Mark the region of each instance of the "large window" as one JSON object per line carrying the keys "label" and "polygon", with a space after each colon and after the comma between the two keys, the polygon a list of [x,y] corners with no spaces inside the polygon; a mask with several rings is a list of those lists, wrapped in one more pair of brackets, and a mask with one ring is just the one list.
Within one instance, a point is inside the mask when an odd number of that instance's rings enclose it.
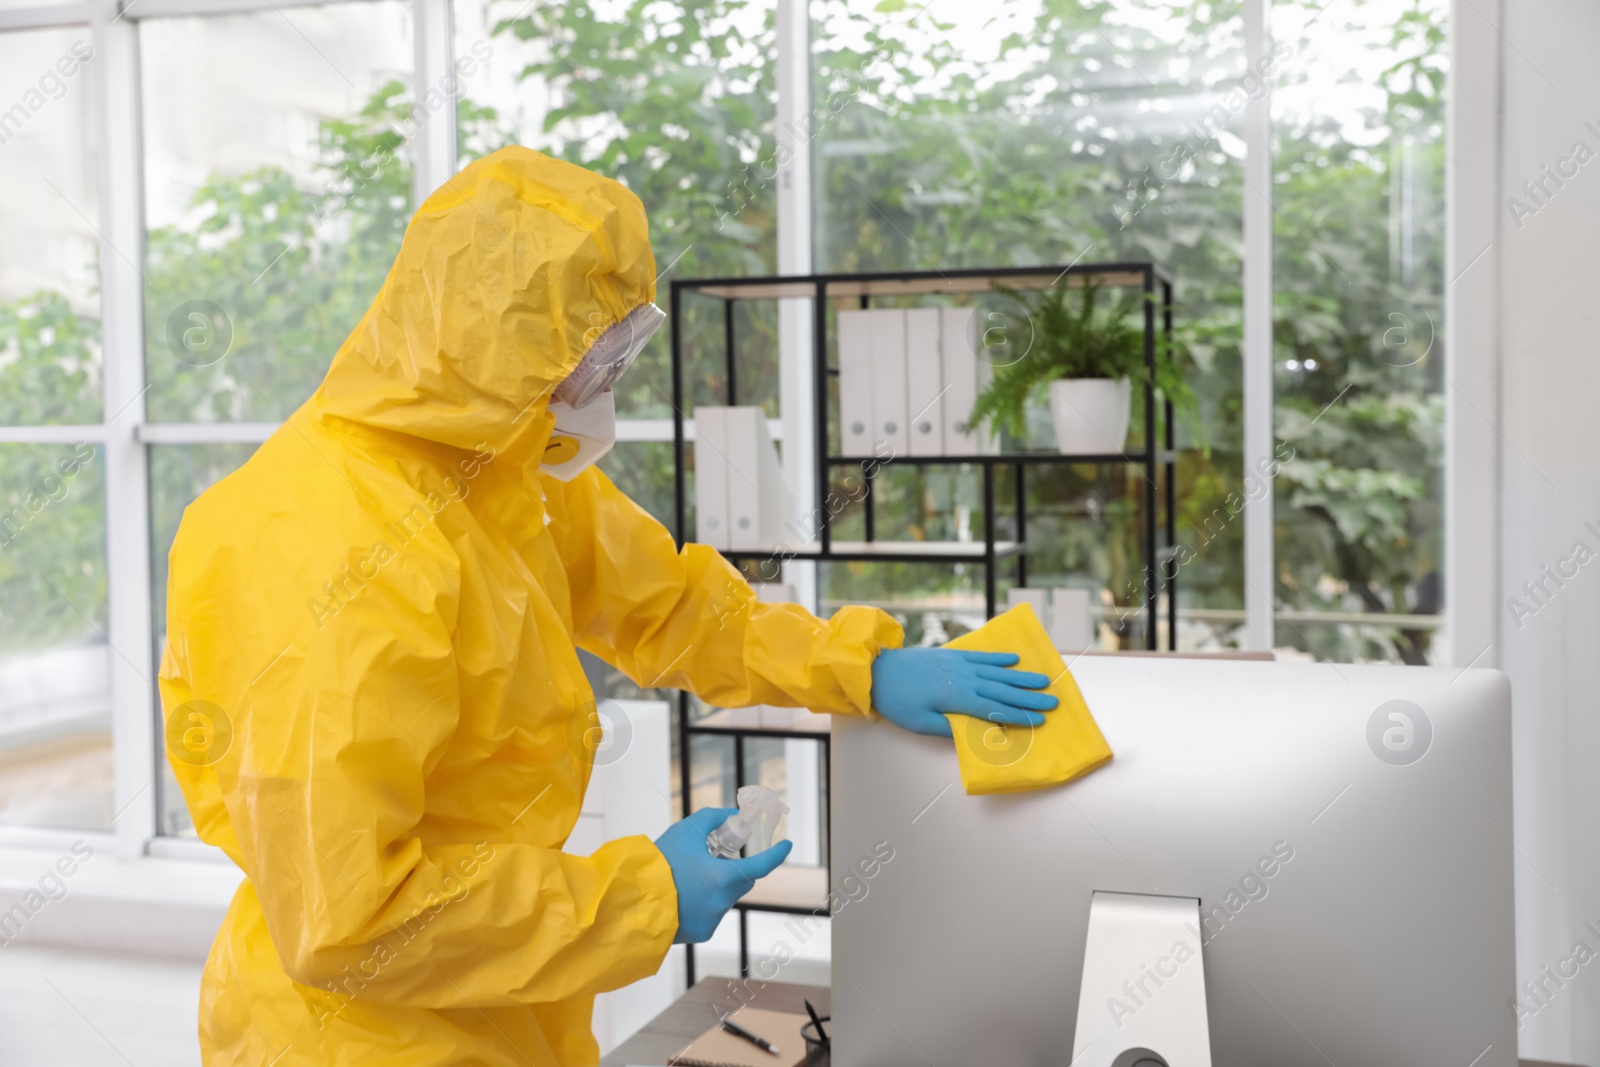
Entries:
{"label": "large window", "polygon": [[1403,19],[1389,5],[1274,5],[1274,30],[1283,54],[1273,122],[1275,428],[1284,462],[1277,491],[1278,644],[1337,661],[1384,660],[1429,663],[1442,608],[1444,279],[1443,0],[1413,0]]}
{"label": "large window", "polygon": [[[1240,489],[1239,371],[1242,109],[1213,105],[1239,81],[1246,62],[1238,5],[1054,4],[1031,0],[999,6],[969,5],[883,15],[860,0],[830,0],[816,5],[817,182],[814,197],[822,264],[828,270],[919,270],[1153,260],[1174,275],[1179,322],[1189,340],[1191,382],[1200,399],[1200,427],[1185,426],[1179,484],[1179,537],[1188,540],[1215,502]],[[1027,484],[1030,586],[1087,586],[1100,613],[1102,641],[1142,648],[1144,579],[1135,523],[1140,474],[1128,465],[1037,467]],[[869,595],[907,611],[915,639],[970,627],[983,619],[982,575],[905,565],[832,569],[825,589],[830,600],[845,602]],[[955,538],[981,508],[978,472],[915,467],[883,477],[876,501],[879,536]],[[1179,574],[1182,647],[1220,647],[1230,643],[1241,612],[1242,531],[1232,522],[1199,543]],[[1040,394],[1020,448],[1054,446],[1045,399]],[[1011,500],[1010,472],[1002,471],[996,498]]]}
{"label": "large window", "polygon": [[[1242,505],[1276,475],[1275,644],[1286,656],[1427,663],[1441,605],[1443,149],[1443,4],[1427,0],[1395,5],[1271,4],[1274,45],[1247,65],[1240,5],[1052,4],[1029,2],[884,16],[866,2],[817,3],[816,95],[821,100],[815,204],[823,266],[833,270],[911,269],[1154,259],[1176,276],[1178,323],[1202,417],[1179,464],[1179,647],[1216,649],[1239,641],[1244,621]],[[1121,618],[1142,596],[1127,475],[1122,469],[1052,468],[1029,484],[1030,584],[1087,584]],[[1274,263],[1276,458],[1265,476],[1242,465],[1242,216],[1247,195],[1270,201]],[[870,594],[940,625],[952,608],[959,626],[982,608],[969,578],[923,567],[839,574],[826,590],[839,603]],[[915,469],[887,478],[877,505],[900,531],[949,530],[976,507],[976,477]],[[1243,178],[1245,108],[1271,91],[1275,98],[1272,154],[1273,186],[1247,192]],[[1101,628],[1104,640],[1138,637]]]}
{"label": "large window", "polygon": [[[310,393],[387,271],[415,199],[469,159],[514,142],[617,176],[640,195],[649,213],[663,295],[671,277],[778,272],[780,220],[807,220],[807,259],[820,271],[965,268],[1151,258],[1177,279],[1177,324],[1199,414],[1179,439],[1180,646],[1226,648],[1243,640],[1250,553],[1274,552],[1275,645],[1295,656],[1423,662],[1436,655],[1440,601],[1443,4],[1243,0],[1209,5],[1123,0],[931,5],[811,0],[808,43],[772,0],[643,5],[504,0],[352,0],[335,4],[152,0],[91,28],[57,25],[47,5],[14,15],[0,0],[0,514],[0,824],[107,830],[145,783],[118,751],[154,751],[154,815],[133,837],[189,832],[181,799],[166,779],[157,721],[117,715],[134,698],[114,681],[123,665],[153,684],[155,663],[112,647],[117,604],[149,602],[151,650],[163,640],[165,557],[185,505],[237,466]],[[1080,464],[1030,480],[1031,584],[1089,586],[1101,607],[1106,645],[1136,645],[1141,582],[1128,470]],[[935,640],[981,616],[982,575],[967,567],[833,565],[816,576],[819,607],[866,599],[901,616],[914,640]],[[620,385],[621,441],[603,467],[646,508],[669,520],[673,495],[665,330]],[[980,510],[976,474],[952,469],[886,473],[876,499],[878,537],[969,538]],[[811,358],[776,307],[752,303],[737,309],[738,399],[780,420],[786,360]],[[1245,230],[1252,195],[1270,204],[1273,328],[1274,397],[1245,395]],[[1284,460],[1275,470],[1276,539],[1247,546],[1241,510],[1254,485],[1243,460],[1246,409],[1265,398]],[[688,411],[726,396],[721,307],[690,298],[682,309]],[[745,751],[750,776],[782,786],[802,772],[793,748],[775,742]],[[809,70],[811,120],[785,133],[778,118],[805,78],[779,79],[784,54]],[[733,756],[707,750],[694,805],[724,797]],[[149,557],[132,570],[112,563],[131,526],[149,528]],[[775,180],[779,152],[800,151],[811,192]],[[1275,35],[1263,53],[1246,49],[1247,13],[1268,12]],[[1255,142],[1245,115],[1271,92],[1270,138]],[[115,286],[105,280],[128,265],[143,337]],[[1248,189],[1246,161],[1271,158],[1270,189]],[[612,695],[639,695],[616,672],[596,671]],[[92,54],[91,38],[124,50],[122,63]]]}
{"label": "large window", "polygon": [[[281,421],[307,398],[388,271],[410,212],[412,168],[399,120],[410,117],[411,8],[398,0],[378,0],[217,16],[148,19],[140,23],[146,240],[145,293],[147,408],[151,422]],[[206,88],[197,93],[193,56],[227,57],[201,73]]]}
{"label": "large window", "polygon": [[104,464],[102,451],[73,427],[100,421],[102,379],[96,245],[100,215],[93,126],[96,69],[87,25],[0,34],[0,162],[0,424],[32,429],[0,442],[0,824],[105,830],[111,826],[113,773]]}

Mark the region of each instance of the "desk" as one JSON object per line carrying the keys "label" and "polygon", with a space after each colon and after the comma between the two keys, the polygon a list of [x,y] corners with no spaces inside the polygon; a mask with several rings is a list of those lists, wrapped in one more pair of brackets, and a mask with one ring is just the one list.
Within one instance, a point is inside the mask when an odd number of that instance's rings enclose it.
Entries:
{"label": "desk", "polygon": [[[671,1056],[682,1049],[724,1015],[745,1004],[764,1009],[805,1013],[804,1001],[808,998],[821,1016],[830,1015],[831,995],[828,987],[776,982],[765,983],[752,979],[747,982],[724,978],[707,978],[696,984],[691,990],[602,1060],[602,1067],[629,1067],[635,1065],[665,1065]],[[1519,1060],[1520,1067],[1570,1067],[1543,1061]]]}
{"label": "desk", "polygon": [[[670,1057],[680,1051],[725,1015],[743,1006],[805,1014],[805,1002],[808,998],[821,1016],[830,1014],[830,991],[828,987],[714,977],[701,980],[692,989],[603,1059],[601,1067],[628,1067],[632,1065],[665,1065]],[[802,1040],[796,1033],[795,1042]]]}

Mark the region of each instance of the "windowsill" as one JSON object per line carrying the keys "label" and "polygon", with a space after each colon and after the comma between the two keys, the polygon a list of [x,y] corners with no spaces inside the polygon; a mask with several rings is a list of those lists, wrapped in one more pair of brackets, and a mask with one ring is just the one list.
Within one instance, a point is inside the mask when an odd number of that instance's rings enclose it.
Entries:
{"label": "windowsill", "polygon": [[152,845],[152,852],[168,853],[123,860],[113,857],[107,840],[85,836],[67,848],[0,845],[0,944],[43,945],[203,960],[243,875],[209,846],[179,839]]}

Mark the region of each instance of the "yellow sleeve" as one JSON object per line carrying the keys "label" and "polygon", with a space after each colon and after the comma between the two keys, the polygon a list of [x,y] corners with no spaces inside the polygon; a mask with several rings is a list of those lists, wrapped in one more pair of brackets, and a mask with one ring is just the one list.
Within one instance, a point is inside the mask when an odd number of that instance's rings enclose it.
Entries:
{"label": "yellow sleeve", "polygon": [[740,574],[714,548],[690,543],[680,551],[666,528],[621,492],[597,469],[591,468],[565,485],[547,477],[552,532],[568,575],[578,645],[616,666],[640,686],[688,689],[716,706],[739,707],[760,704],[808,708],[813,711],[870,717],[871,664],[881,649],[901,646],[903,628],[884,612],[866,606],[846,606],[825,622],[797,605],[760,603]]}
{"label": "yellow sleeve", "polygon": [[[500,839],[491,827],[476,843],[451,843],[471,836],[432,827],[424,805],[425,778],[461,721],[452,633],[459,605],[445,583],[410,583],[378,577],[316,640],[291,649],[246,690],[232,693],[233,751],[204,771],[174,763],[187,788],[208,795],[212,785],[194,776],[211,773],[233,835],[229,849],[256,889],[280,962],[293,980],[322,990],[426,1008],[468,1008],[551,1002],[617,988],[657,972],[676,931],[676,893],[669,864],[646,837],[623,838],[586,857]],[[223,685],[234,647],[225,618],[207,616],[226,604],[190,598],[194,617],[183,619],[163,669],[162,695],[169,710]]]}

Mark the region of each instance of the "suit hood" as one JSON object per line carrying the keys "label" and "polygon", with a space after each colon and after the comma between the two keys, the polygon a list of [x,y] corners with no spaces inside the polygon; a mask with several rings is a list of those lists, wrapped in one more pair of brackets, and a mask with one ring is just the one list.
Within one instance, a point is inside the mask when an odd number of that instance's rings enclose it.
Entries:
{"label": "suit hood", "polygon": [[643,205],[631,191],[611,179],[522,147],[508,147],[471,163],[426,199],[407,227],[398,256],[374,302],[338,351],[312,403],[319,414],[464,449],[524,452],[548,435],[547,399],[603,331],[655,296],[655,267]]}

